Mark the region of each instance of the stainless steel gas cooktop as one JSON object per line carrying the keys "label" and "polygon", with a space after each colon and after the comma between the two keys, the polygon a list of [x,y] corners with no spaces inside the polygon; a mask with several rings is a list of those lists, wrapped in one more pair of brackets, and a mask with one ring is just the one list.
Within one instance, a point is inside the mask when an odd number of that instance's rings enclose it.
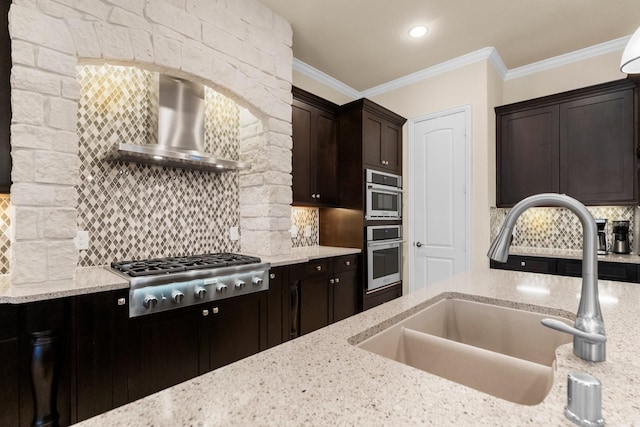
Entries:
{"label": "stainless steel gas cooktop", "polygon": [[128,279],[130,283],[129,316],[134,317],[246,294],[268,290],[268,275],[270,264],[261,262],[260,258],[232,253],[211,253],[207,254],[115,262],[111,263],[111,270]]}

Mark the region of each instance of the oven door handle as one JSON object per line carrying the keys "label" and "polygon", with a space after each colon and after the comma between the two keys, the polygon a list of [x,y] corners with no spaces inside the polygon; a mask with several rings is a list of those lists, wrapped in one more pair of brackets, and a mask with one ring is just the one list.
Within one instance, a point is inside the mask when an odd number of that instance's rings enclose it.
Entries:
{"label": "oven door handle", "polygon": [[370,190],[377,190],[383,192],[395,193],[400,194],[402,193],[402,188],[382,185],[376,184],[367,184],[367,188]]}
{"label": "oven door handle", "polygon": [[405,242],[405,240],[401,239],[393,239],[395,240],[375,241],[371,241],[367,243],[368,247],[372,247],[389,246],[387,247],[397,246],[400,244]]}

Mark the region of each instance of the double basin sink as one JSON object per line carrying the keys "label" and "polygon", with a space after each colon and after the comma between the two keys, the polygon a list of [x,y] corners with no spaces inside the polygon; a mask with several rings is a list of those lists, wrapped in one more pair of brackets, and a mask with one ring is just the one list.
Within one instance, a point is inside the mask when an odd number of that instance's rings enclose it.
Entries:
{"label": "double basin sink", "polygon": [[546,396],[553,385],[555,354],[556,347],[572,342],[572,336],[545,327],[539,322],[544,318],[553,318],[571,324],[568,319],[549,315],[478,302],[452,298],[441,300],[358,344],[359,348],[509,401],[526,405],[539,404]]}

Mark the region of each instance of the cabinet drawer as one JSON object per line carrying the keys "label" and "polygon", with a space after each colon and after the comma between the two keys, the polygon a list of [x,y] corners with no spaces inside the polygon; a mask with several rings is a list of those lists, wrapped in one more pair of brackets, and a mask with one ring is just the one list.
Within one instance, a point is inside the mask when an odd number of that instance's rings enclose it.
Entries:
{"label": "cabinet drawer", "polygon": [[556,267],[557,259],[537,257],[517,256],[513,255],[508,258],[507,263],[501,263],[491,260],[491,268],[509,270],[550,274],[554,274],[556,271]]}
{"label": "cabinet drawer", "polygon": [[354,270],[357,268],[358,262],[358,257],[357,253],[352,255],[349,255],[337,257],[333,259],[333,264],[334,272],[337,273]]}
{"label": "cabinet drawer", "polygon": [[[628,282],[635,282],[637,279],[638,267],[634,264],[630,264],[599,261],[598,264],[598,278],[602,280],[608,280]],[[582,274],[582,261],[578,260],[558,260],[557,274],[562,275],[580,277]]]}
{"label": "cabinet drawer", "polygon": [[312,260],[304,264],[296,264],[291,267],[291,278],[302,279],[326,275],[332,271],[332,258],[324,258],[320,259]]}

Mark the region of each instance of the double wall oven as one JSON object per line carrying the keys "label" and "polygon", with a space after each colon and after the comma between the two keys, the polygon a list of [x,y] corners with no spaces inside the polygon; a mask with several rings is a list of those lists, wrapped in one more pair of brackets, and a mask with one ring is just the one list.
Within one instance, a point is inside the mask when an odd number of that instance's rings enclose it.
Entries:
{"label": "double wall oven", "polygon": [[366,292],[370,293],[400,282],[402,278],[402,226],[400,222],[402,215],[402,177],[389,173],[368,169],[365,171],[366,177],[366,205],[365,218],[367,222],[366,231],[366,261],[367,269]]}

